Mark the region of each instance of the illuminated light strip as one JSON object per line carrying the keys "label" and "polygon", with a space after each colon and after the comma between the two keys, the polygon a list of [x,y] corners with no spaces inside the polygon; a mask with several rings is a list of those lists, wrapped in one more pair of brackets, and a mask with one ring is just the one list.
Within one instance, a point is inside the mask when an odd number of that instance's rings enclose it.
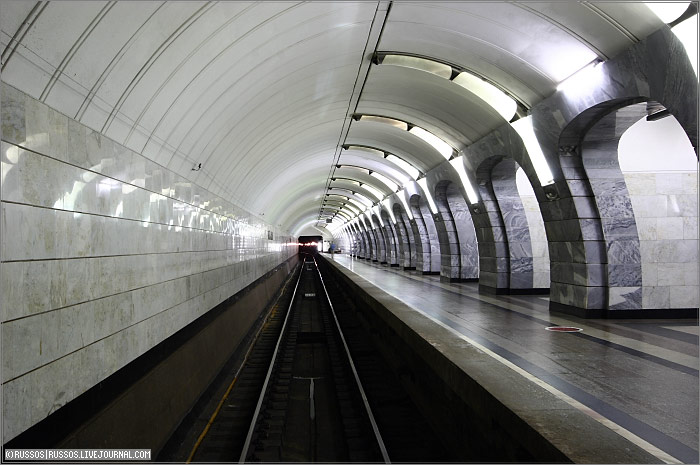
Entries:
{"label": "illuminated light strip", "polygon": [[452,66],[432,60],[408,55],[398,55],[390,54],[384,56],[381,63],[385,65],[391,65],[407,67],[422,70],[446,79],[450,79],[452,75]]}
{"label": "illuminated light strip", "polygon": [[343,150],[359,150],[371,153],[380,157],[382,157],[399,167],[403,171],[407,173],[412,180],[416,180],[421,174],[420,170],[415,167],[410,163],[403,159],[389,152],[372,147],[361,145],[349,145],[344,145]]}
{"label": "illuminated light strip", "polygon": [[511,121],[517,111],[518,102],[500,88],[477,75],[465,70],[460,67],[445,63],[434,59],[400,54],[384,54],[376,57],[374,62],[383,64],[407,67],[422,70],[451,81],[472,93],[489,105],[507,121]]}
{"label": "illuminated light strip", "polygon": [[444,158],[448,159],[454,154],[455,150],[448,144],[437,136],[426,130],[417,126],[413,126],[408,132],[415,135],[423,140],[437,150]]}
{"label": "illuminated light strip", "polygon": [[479,202],[479,198],[468,177],[466,171],[464,164],[464,156],[461,156],[450,161],[450,163],[457,172],[459,176],[463,186],[467,194],[468,199],[471,204],[475,204]]}
{"label": "illuminated light strip", "polygon": [[397,184],[385,176],[375,171],[372,171],[369,175],[377,179],[389,188],[392,192],[396,192],[398,188],[398,184]]}
{"label": "illuminated light strip", "polygon": [[557,86],[557,91],[575,95],[589,95],[591,89],[598,88],[601,83],[603,76],[601,65],[603,63],[600,59],[596,58],[560,82]]}
{"label": "illuminated light strip", "polygon": [[360,187],[364,188],[376,197],[377,201],[381,200],[384,196],[384,194],[380,191],[374,187],[366,183],[363,183]]}
{"label": "illuminated light strip", "polygon": [[359,198],[361,202],[365,204],[366,207],[370,207],[374,204],[368,198],[363,195],[359,193],[354,194]]}
{"label": "illuminated light strip", "polygon": [[[371,211],[366,211],[365,210],[364,215],[366,219],[369,223],[371,225],[371,229],[374,229],[375,227],[375,226],[371,217]],[[366,223],[365,226],[366,227],[367,227]]]}
{"label": "illuminated light strip", "polygon": [[373,115],[360,115],[355,117],[361,121],[376,122],[390,125],[398,128],[404,130],[408,130],[408,123],[398,120],[391,118]]}
{"label": "illuminated light strip", "polygon": [[382,203],[388,212],[392,221],[393,224],[396,224],[396,219],[392,209],[391,208],[391,202],[389,198],[387,198],[382,201]]}
{"label": "illuminated light strip", "polygon": [[417,136],[433,147],[444,157],[448,160],[457,151],[438,136],[416,125],[391,118],[373,115],[357,115],[357,114],[352,117],[361,121],[373,121],[388,124],[397,127]]}
{"label": "illuminated light strip", "polygon": [[357,207],[359,211],[358,214],[359,216],[359,212],[363,212],[368,208],[368,207],[361,202],[353,198],[350,198],[349,201],[350,202]]}
{"label": "illuminated light strip", "polygon": [[438,210],[429,191],[426,178],[422,178],[417,181],[423,191],[426,198],[428,202],[430,209],[433,214],[437,214]]}
{"label": "illuminated light strip", "polygon": [[490,106],[503,117],[506,121],[510,121],[515,115],[517,111],[517,102],[499,89],[491,84],[472,74],[467,72],[463,72],[453,79],[453,82],[464,88],[478,97]]}
{"label": "illuminated light strip", "polygon": [[533,129],[532,122],[532,116],[530,115],[514,122],[510,124],[518,133],[522,139],[540,182],[541,186],[549,185],[554,183],[553,176],[542,151]]}
{"label": "illuminated light strip", "polygon": [[377,217],[379,221],[381,226],[384,227],[384,223],[382,218],[381,215],[381,209],[379,204],[378,204],[373,207],[372,212],[374,212]]}
{"label": "illuminated light strip", "polygon": [[411,164],[405,160],[395,155],[391,154],[387,154],[386,158],[389,162],[393,163],[408,174],[414,181],[420,177],[421,173],[418,169]]}
{"label": "illuminated light strip", "polygon": [[406,197],[408,193],[404,190],[400,190],[397,194],[399,198],[404,206],[406,212],[410,220],[414,219],[411,209],[409,207],[408,202]]}
{"label": "illuminated light strip", "polygon": [[367,152],[372,154],[375,155],[382,157],[384,156],[384,152],[380,150],[374,148],[358,145],[348,145],[342,147],[346,150],[355,150]]}

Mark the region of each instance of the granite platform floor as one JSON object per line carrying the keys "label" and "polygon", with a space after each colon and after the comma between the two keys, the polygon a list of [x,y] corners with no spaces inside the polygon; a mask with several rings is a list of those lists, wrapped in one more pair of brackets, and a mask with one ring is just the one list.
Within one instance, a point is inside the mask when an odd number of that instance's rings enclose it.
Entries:
{"label": "granite platform floor", "polygon": [[[625,320],[583,319],[567,315],[549,312],[547,296],[500,296],[479,294],[477,283],[444,283],[436,276],[407,271],[340,254],[332,259],[436,322],[486,347],[501,358],[514,365],[534,382],[546,384],[570,403],[648,450],[655,450],[660,462],[698,463],[699,385],[698,320],[631,319]],[[545,330],[550,326],[573,326],[584,330],[576,333],[558,333]]]}

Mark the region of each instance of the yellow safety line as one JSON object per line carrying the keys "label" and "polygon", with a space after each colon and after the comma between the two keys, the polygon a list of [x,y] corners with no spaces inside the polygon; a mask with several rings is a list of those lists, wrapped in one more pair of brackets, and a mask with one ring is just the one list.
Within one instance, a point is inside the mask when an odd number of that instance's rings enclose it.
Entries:
{"label": "yellow safety line", "polygon": [[204,429],[200,435],[191,452],[189,456],[186,461],[186,463],[190,463],[192,460],[197,450],[204,438],[208,432],[212,424],[219,412],[224,402],[228,396],[234,385],[238,377],[234,377],[233,381],[232,381],[224,395],[220,401],[215,411],[212,415]]}

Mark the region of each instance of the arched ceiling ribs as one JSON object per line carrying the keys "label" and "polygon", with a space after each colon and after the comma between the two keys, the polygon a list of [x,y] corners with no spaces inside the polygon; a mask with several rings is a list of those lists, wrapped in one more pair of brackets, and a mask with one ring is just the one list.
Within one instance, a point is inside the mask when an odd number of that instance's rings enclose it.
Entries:
{"label": "arched ceiling ribs", "polygon": [[379,201],[388,195],[391,195],[386,187],[381,185],[376,181],[372,183],[364,182],[353,178],[333,177],[326,193],[335,193],[339,191],[349,192],[353,194],[359,193],[375,201]]}
{"label": "arched ceiling ribs", "polygon": [[[249,33],[254,32],[263,25],[301,5],[297,4],[283,11],[240,36],[230,43],[205,64],[180,92],[168,109],[162,116],[149,136],[149,140],[158,129],[163,119],[185,90],[199,77],[208,71],[217,60],[223,59],[227,51],[234,49]],[[325,30],[305,38],[287,46],[276,53],[262,57],[262,65],[275,66],[278,56],[291,55],[290,49],[303,45],[325,34],[332,33],[340,27],[344,28],[357,26],[351,23]],[[178,70],[188,62],[203,45],[211,40],[220,32],[230,25],[239,17],[255,5],[255,3],[240,12],[213,32],[202,41],[198,45],[172,72],[165,82],[171,79]],[[228,73],[233,69],[240,66],[240,62],[250,55],[260,57],[260,49],[273,42],[293,28],[289,28],[287,31],[279,31],[268,40],[245,55],[241,59],[237,60],[223,73],[218,73],[216,81],[228,77]],[[266,71],[266,75],[282,76],[287,79],[301,68],[291,71],[288,63],[283,64],[277,64],[277,68],[283,68],[285,72],[274,73],[275,69]],[[337,8],[312,17],[293,26],[294,28],[312,23],[320,18],[337,13]],[[248,71],[233,82],[229,89],[245,79],[250,73],[261,73],[261,65],[249,66]],[[164,86],[163,84],[144,107],[136,121],[137,125],[148,110],[152,102],[162,90]],[[315,60],[310,66],[312,70],[317,68],[313,64],[318,64],[319,60]],[[309,65],[303,67],[308,69]],[[243,95],[247,94],[244,90]]]}
{"label": "arched ceiling ribs", "polygon": [[160,45],[143,65],[122,93],[113,107],[104,123],[100,132],[107,133],[115,117],[121,110],[124,103],[134,89],[140,82],[156,62],[172,43],[191,26],[197,22],[207,11],[216,4],[208,3],[199,8],[168,37]]}
{"label": "arched ceiling ribs", "polygon": [[419,168],[416,167],[408,160],[387,150],[384,150],[376,146],[364,144],[344,144],[342,148],[345,150],[359,150],[367,152],[379,157],[381,157],[394,165],[404,172],[407,175],[414,180],[424,175]]}
{"label": "arched ceiling ribs", "polygon": [[357,113],[353,114],[353,121],[367,121],[380,123],[403,130],[417,137],[427,143],[445,158],[448,159],[454,156],[458,151],[454,144],[439,136],[434,132],[406,119],[397,118],[381,114],[365,113]]}
{"label": "arched ceiling ribs", "polygon": [[[290,81],[290,74],[285,74],[285,78],[274,83],[280,86],[264,86],[257,92],[252,92],[251,87],[260,85],[257,81],[247,88],[235,94],[233,100],[224,98],[224,94],[235,91],[238,81],[228,88],[215,99],[214,108],[219,107],[218,111],[212,111],[212,107],[206,108],[207,121],[202,120],[193,125],[193,129],[201,125],[203,129],[198,137],[193,139],[190,135],[183,138],[182,142],[190,141],[190,151],[201,145],[200,140],[208,141],[205,146],[197,151],[206,154],[204,164],[209,157],[215,155],[219,147],[233,137],[241,147],[241,151],[246,151],[246,146],[250,146],[249,139],[253,140],[252,144],[264,138],[255,129],[264,123],[270,127],[279,127],[279,121],[299,119],[298,115],[308,115],[308,118],[313,118],[319,106],[325,107],[329,104],[326,99],[322,98],[336,94],[340,97],[346,95],[342,89],[337,89],[326,95],[319,95],[317,89],[308,85],[309,79],[323,80],[325,77],[342,76],[346,74],[344,70],[353,67],[349,64],[327,67],[329,63],[327,59],[324,68],[320,73],[311,66],[308,66],[295,70],[302,73],[296,81]],[[234,101],[244,95],[246,100],[240,102]],[[253,117],[257,113],[264,113],[266,117]],[[231,112],[231,105],[237,106],[238,111]],[[179,145],[176,150],[189,150]],[[321,65],[322,61],[317,61],[311,64]],[[275,115],[274,120],[269,118],[270,114]],[[223,117],[228,113],[232,115],[228,118]],[[340,87],[350,86],[349,82]],[[213,120],[216,124],[206,123]],[[242,139],[238,138],[240,134],[244,135]],[[280,105],[279,99],[285,105]],[[227,127],[227,132],[221,133]],[[290,94],[295,98],[289,99]],[[275,91],[269,96],[271,90]],[[308,102],[307,106],[302,104]]]}
{"label": "arched ceiling ribs", "polygon": [[[214,133],[206,138],[207,144],[199,151],[207,164],[209,159],[218,156],[221,151],[232,145],[230,141],[236,141],[236,146],[241,155],[235,159],[235,164],[231,166],[225,177],[230,176],[230,170],[236,169],[236,166],[245,163],[246,158],[256,154],[257,144],[264,143],[271,145],[274,141],[278,145],[294,135],[294,131],[284,132],[290,126],[304,126],[307,121],[320,119],[316,112],[321,105],[326,108],[340,103],[333,94],[318,96],[329,98],[315,102],[311,98],[315,92],[302,83],[298,83],[305,91],[300,91],[293,86],[289,90],[296,96],[295,100],[284,99],[286,104],[281,106],[271,97],[267,99],[263,105],[258,105],[249,113],[245,113],[246,107],[240,107],[241,114],[245,114],[249,119],[243,119],[243,124],[236,124],[232,121],[221,125],[221,128],[227,128],[226,132]],[[275,139],[268,137],[261,137],[260,130],[261,126],[275,128]],[[275,114],[275,118],[259,118],[255,113]],[[304,115],[289,118],[292,114]],[[280,91],[273,96],[285,94]],[[241,115],[237,115],[236,119],[241,120]],[[305,106],[301,103],[311,101]]]}
{"label": "arched ceiling ribs", "polygon": [[[472,75],[497,89],[506,96],[513,100],[515,104],[515,108],[514,112],[517,118],[526,116],[530,106],[525,101],[525,99],[515,93],[510,89],[482,74],[474,69],[470,69],[463,65],[453,63],[441,58],[400,51],[379,51],[373,55],[373,63],[379,65],[386,62],[396,64],[401,62],[400,57],[406,57],[408,63],[402,63],[401,66],[414,67],[419,67],[416,69],[423,69],[434,74],[439,75],[452,82],[460,82],[459,77],[465,73]],[[409,59],[417,59],[412,64]],[[391,60],[386,60],[388,56]],[[507,121],[512,121],[508,117]]]}
{"label": "arched ceiling ribs", "polygon": [[395,154],[408,161],[422,172],[426,172],[443,162],[444,158],[439,154],[428,143],[404,130],[382,123],[367,121],[354,121],[346,139],[346,145],[364,145],[381,149]]}
{"label": "arched ceiling ribs", "polygon": [[387,194],[395,192],[399,189],[401,185],[399,180],[390,177],[378,171],[367,168],[363,166],[343,164],[336,165],[334,177],[339,176],[353,178],[371,185],[380,187],[381,191]]}

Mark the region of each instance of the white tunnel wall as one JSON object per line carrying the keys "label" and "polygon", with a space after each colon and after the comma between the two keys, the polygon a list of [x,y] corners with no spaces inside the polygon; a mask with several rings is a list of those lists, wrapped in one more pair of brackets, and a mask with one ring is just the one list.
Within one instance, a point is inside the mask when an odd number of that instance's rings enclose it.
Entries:
{"label": "white tunnel wall", "polygon": [[2,82],[2,323],[2,338],[3,360],[3,442],[10,440],[268,272],[297,252],[295,241],[237,207],[138,154],[110,140]]}

